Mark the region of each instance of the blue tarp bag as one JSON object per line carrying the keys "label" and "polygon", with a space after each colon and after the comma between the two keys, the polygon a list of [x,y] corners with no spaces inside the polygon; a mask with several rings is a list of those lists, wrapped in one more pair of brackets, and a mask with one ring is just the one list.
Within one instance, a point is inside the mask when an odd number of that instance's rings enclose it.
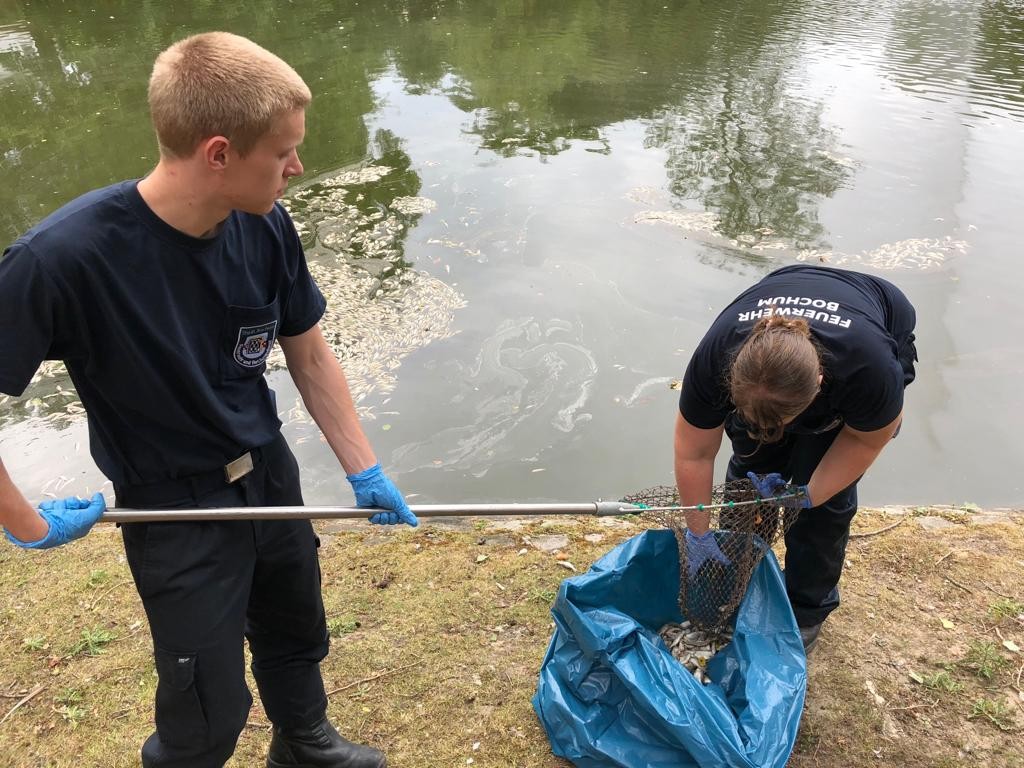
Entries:
{"label": "blue tarp bag", "polygon": [[737,613],[732,641],[708,662],[709,685],[701,685],[670,653],[656,632],[666,623],[682,621],[677,601],[679,586],[679,553],[671,530],[648,530],[611,550],[586,573],[563,581],[551,612],[557,626],[543,662],[533,706],[548,735],[554,753],[582,768],[783,768],[793,750],[806,691],[806,659],[777,560],[769,548],[755,569]]}

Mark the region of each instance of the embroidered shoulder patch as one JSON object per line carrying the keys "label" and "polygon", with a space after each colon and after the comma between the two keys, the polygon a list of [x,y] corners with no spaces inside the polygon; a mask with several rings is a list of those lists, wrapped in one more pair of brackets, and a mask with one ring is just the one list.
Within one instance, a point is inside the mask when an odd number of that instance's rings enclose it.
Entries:
{"label": "embroidered shoulder patch", "polygon": [[243,327],[239,329],[238,339],[233,354],[234,360],[240,365],[246,368],[254,368],[263,364],[269,355],[275,339],[276,321],[256,326]]}

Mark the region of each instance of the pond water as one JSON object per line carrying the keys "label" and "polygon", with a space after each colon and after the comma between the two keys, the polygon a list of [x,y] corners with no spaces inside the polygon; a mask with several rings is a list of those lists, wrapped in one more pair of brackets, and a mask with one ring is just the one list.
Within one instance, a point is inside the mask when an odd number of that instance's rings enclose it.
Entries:
{"label": "pond water", "polygon": [[[710,321],[731,298],[771,269],[803,259],[873,271],[897,283],[917,306],[920,361],[902,432],[861,484],[865,503],[967,503],[1014,506],[1023,503],[1020,380],[1024,367],[1024,314],[1020,313],[1021,173],[1024,155],[1024,3],[1019,0],[739,0],[672,2],[668,0],[412,2],[66,2],[13,0],[0,6],[0,233],[8,243],[48,212],[90,188],[145,174],[157,160],[144,97],[154,55],[188,33],[220,28],[249,36],[295,65],[314,93],[302,155],[307,172],[287,194],[317,275],[333,302],[326,330],[346,364],[369,437],[386,467],[413,502],[591,501],[672,482],[672,430],[678,394],[672,387]],[[104,485],[88,454],[87,428],[66,380],[49,366],[24,396],[0,404],[0,455],[27,496],[82,494]],[[351,503],[351,494],[331,453],[310,422],[284,369],[268,373],[303,471],[307,504]]]}

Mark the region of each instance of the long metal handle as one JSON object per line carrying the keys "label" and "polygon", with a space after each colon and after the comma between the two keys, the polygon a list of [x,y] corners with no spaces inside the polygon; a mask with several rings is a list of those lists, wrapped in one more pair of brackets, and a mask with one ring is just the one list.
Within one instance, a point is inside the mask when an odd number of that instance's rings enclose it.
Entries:
{"label": "long metal handle", "polygon": [[[104,522],[141,522],[297,519],[365,519],[377,512],[387,511],[375,508],[317,506],[284,506],[160,510],[141,510],[122,508],[107,509],[100,520]],[[463,516],[485,516],[508,515],[512,516],[579,515],[610,516],[633,513],[640,511],[631,504],[615,501],[599,501],[579,503],[444,504],[428,505],[411,505],[410,509],[418,517]]]}

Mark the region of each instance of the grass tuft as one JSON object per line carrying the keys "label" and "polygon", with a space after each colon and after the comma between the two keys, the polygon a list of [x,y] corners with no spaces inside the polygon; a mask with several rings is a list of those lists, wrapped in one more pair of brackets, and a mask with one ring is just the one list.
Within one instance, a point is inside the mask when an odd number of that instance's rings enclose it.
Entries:
{"label": "grass tuft", "polygon": [[1015,729],[1012,723],[1013,711],[1002,702],[986,698],[982,698],[974,702],[968,716],[970,720],[982,718],[993,724],[1001,731],[1010,731]]}
{"label": "grass tuft", "polygon": [[1010,664],[1002,655],[995,644],[988,641],[980,640],[972,643],[968,649],[963,661],[965,666],[973,670],[981,678],[989,681]]}

